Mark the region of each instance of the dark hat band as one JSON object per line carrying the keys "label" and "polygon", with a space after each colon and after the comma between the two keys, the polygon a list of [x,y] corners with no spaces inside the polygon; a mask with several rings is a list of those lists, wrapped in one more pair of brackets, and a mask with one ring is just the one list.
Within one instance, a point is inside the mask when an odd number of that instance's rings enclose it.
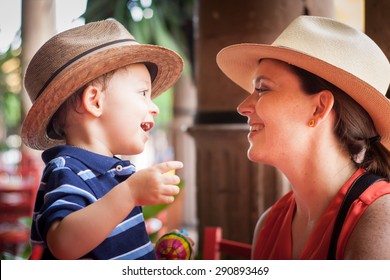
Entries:
{"label": "dark hat band", "polygon": [[78,55],[66,63],[51,75],[51,76],[46,82],[36,96],[34,101],[38,98],[51,82],[54,78],[60,74],[64,69],[76,61],[89,54],[97,50],[105,47],[110,45],[119,44],[119,43],[135,41],[134,39],[120,39],[122,40],[117,40],[109,42],[103,44],[90,49]]}

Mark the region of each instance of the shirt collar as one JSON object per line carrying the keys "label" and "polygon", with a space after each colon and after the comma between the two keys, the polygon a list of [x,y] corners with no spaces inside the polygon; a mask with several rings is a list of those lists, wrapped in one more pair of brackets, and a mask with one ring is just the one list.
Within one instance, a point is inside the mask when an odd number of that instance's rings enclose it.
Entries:
{"label": "shirt collar", "polygon": [[133,165],[127,160],[122,160],[116,157],[110,157],[95,153],[87,150],[72,146],[66,145],[60,145],[48,149],[43,152],[42,157],[43,161],[47,164],[51,159],[61,156],[68,156],[74,158],[78,160],[84,164],[92,170],[101,174],[105,173],[119,164],[126,166]]}

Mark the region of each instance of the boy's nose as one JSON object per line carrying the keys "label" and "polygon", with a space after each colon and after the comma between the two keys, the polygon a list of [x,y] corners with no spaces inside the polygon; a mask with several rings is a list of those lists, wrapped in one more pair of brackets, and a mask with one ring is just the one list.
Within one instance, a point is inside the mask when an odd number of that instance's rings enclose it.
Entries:
{"label": "boy's nose", "polygon": [[150,104],[150,113],[154,116],[158,115],[159,113],[159,109],[157,105],[155,103],[151,101]]}

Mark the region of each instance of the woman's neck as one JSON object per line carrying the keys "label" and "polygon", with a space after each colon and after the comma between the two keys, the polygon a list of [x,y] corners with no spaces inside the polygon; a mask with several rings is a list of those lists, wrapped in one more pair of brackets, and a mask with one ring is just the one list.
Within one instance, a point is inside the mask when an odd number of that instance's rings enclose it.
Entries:
{"label": "woman's neck", "polygon": [[296,170],[288,176],[291,183],[296,203],[296,207],[292,222],[291,234],[292,238],[292,257],[295,259],[299,258],[313,231],[329,205],[333,199],[350,177],[355,173],[357,169],[350,159],[346,157],[335,157],[331,158],[329,155],[321,161],[308,160],[307,164],[301,166],[302,171]]}
{"label": "woman's neck", "polygon": [[341,153],[327,150],[325,154],[321,154],[321,151],[312,151],[307,158],[302,160],[293,166],[282,170],[288,178],[292,186],[297,206],[296,215],[306,220],[308,224],[316,222],[324,212],[331,201],[341,188],[356,171],[357,168],[348,155]]}

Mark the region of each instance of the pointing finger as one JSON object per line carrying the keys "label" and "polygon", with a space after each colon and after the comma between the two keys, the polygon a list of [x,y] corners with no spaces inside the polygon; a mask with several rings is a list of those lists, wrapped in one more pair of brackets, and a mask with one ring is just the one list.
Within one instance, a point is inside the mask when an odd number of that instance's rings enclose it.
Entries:
{"label": "pointing finger", "polygon": [[166,162],[160,163],[155,165],[154,167],[160,171],[161,173],[165,173],[172,170],[176,170],[181,168],[183,167],[183,163],[179,161],[168,161]]}

